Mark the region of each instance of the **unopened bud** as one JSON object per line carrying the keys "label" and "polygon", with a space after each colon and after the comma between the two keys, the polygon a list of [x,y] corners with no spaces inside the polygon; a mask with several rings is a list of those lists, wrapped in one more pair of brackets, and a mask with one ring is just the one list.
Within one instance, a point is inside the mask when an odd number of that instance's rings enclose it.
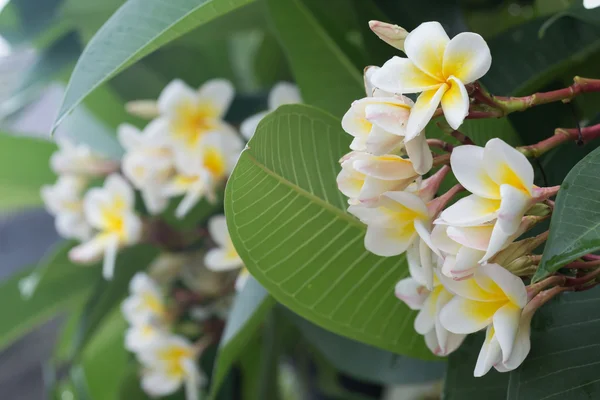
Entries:
{"label": "unopened bud", "polygon": [[154,100],[137,100],[126,103],[125,108],[128,113],[132,115],[146,119],[151,119],[155,118],[160,115],[158,108],[157,102]]}
{"label": "unopened bud", "polygon": [[512,273],[517,276],[529,276],[533,274],[537,269],[541,256],[535,255],[526,255],[517,258],[507,264],[503,265],[506,269]]}
{"label": "unopened bud", "polygon": [[536,203],[535,205],[530,208],[527,212],[528,215],[533,216],[544,217],[550,214],[551,210],[550,206],[546,204],[542,203]]}
{"label": "unopened bud", "polygon": [[[533,251],[546,241],[548,234],[546,232],[537,236],[517,241],[511,244],[494,256],[490,261],[499,265],[506,266],[515,260],[523,256],[531,255]],[[539,217],[531,217],[534,218],[541,218]]]}
{"label": "unopened bud", "polygon": [[404,43],[408,33],[405,29],[396,25],[374,20],[369,21],[369,26],[372,31],[382,40],[388,44],[404,52]]}

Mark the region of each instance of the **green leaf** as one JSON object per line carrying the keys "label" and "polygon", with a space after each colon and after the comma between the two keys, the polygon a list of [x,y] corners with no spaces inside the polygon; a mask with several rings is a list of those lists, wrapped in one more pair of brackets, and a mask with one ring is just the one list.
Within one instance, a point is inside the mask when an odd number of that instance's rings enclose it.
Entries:
{"label": "green leaf", "polygon": [[89,93],[112,77],[138,60],[194,28],[199,26],[255,0],[181,0],[176,3],[164,0],[129,0],[108,20],[92,39],[82,54],[74,70],[65,94],[64,100],[59,112],[56,124],[60,123],[64,117],[76,107]]}
{"label": "green leaf", "polygon": [[269,13],[277,34],[287,54],[289,63],[298,85],[301,91],[304,102],[320,107],[340,117],[346,112],[352,101],[365,96],[362,74],[342,51],[328,33],[301,0],[267,0]]}
{"label": "green leaf", "polygon": [[4,211],[41,205],[40,187],[45,184],[54,183],[55,176],[49,167],[49,161],[51,154],[57,149],[55,144],[45,140],[20,136],[13,136],[6,133],[0,133],[0,190],[2,194],[0,198],[0,210]]}
{"label": "green leaf", "polygon": [[341,128],[339,120],[324,112],[309,106],[294,105],[281,107],[266,117],[242,154],[226,188],[225,209],[228,225],[235,247],[253,276],[281,303],[306,319],[338,334],[398,353],[419,357],[431,357],[421,336],[415,333],[412,325],[415,314],[394,296],[394,284],[409,274],[404,256],[381,258],[367,251],[363,244],[366,227],[346,211],[348,200],[337,190],[336,179],[339,170],[338,159],[349,151],[350,137]]}
{"label": "green leaf", "polygon": [[[94,283],[98,280],[100,275],[98,270],[79,266],[69,262],[67,254],[72,246],[72,242],[63,243],[46,259],[42,261],[38,267],[20,272],[0,284],[0,302],[5,305],[0,311],[0,349],[4,348],[22,335],[51,318],[61,311],[82,303]],[[24,298],[21,294],[19,286],[22,279],[30,277],[32,273],[35,274],[33,279],[39,279],[35,290],[30,298]]]}
{"label": "green leaf", "polygon": [[557,21],[562,18],[569,17],[596,25],[600,24],[600,9],[597,8],[593,9],[588,9],[584,8],[579,0],[568,9],[557,13],[547,20],[541,27],[539,31],[539,36],[544,37],[548,29],[554,29],[554,26]]}
{"label": "green leaf", "polygon": [[226,325],[220,344],[213,375],[213,382],[211,388],[211,396],[215,396],[232,366],[239,358],[244,350],[255,334],[260,324],[269,310],[271,309],[274,303],[273,299],[261,285],[254,278],[249,278],[243,290],[237,295]]}
{"label": "green leaf", "polygon": [[596,149],[580,161],[567,175],[557,196],[555,207],[551,220],[549,237],[546,244],[542,260],[533,280],[538,281],[551,274],[566,264],[581,256],[600,249],[600,212],[598,208],[598,193],[600,193],[600,149]]}
{"label": "green leaf", "polygon": [[567,293],[552,301],[536,313],[532,323],[531,352],[521,367],[510,373],[500,374],[494,372],[484,378],[473,378],[472,375],[481,344],[481,337],[467,340],[464,346],[450,356],[444,398],[449,400],[478,399],[500,400],[585,399],[594,399],[600,397],[600,381],[597,377],[600,373],[600,347],[598,343],[598,332],[600,328],[600,289],[596,288],[587,292]]}
{"label": "green leaf", "polygon": [[546,84],[573,65],[600,49],[600,28],[585,23],[570,19],[562,19],[558,21],[549,29],[544,37],[540,39],[537,34],[545,19],[538,19],[519,26],[495,37],[487,42],[492,52],[493,62],[490,70],[482,79],[487,88],[494,94],[501,95],[519,95],[526,94]]}
{"label": "green leaf", "polygon": [[383,350],[337,335],[322,328],[287,310],[285,316],[290,319],[301,332],[304,338],[313,346],[334,366],[340,371],[356,379],[387,385],[392,384],[408,384],[429,382],[441,379],[445,369],[445,363],[440,361],[424,361],[402,356]]}

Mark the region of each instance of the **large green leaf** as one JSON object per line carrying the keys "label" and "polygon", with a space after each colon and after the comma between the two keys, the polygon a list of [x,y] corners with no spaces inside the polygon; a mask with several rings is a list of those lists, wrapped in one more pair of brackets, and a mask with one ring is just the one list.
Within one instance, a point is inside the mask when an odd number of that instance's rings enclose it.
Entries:
{"label": "large green leaf", "polygon": [[550,233],[540,266],[534,277],[534,281],[538,281],[551,274],[567,263],[576,259],[581,256],[600,249],[600,210],[598,204],[598,195],[600,191],[600,149],[596,149],[579,162],[567,175],[558,194],[550,226]]}
{"label": "large green leaf", "polygon": [[242,155],[227,185],[225,207],[228,225],[234,245],[252,274],[277,300],[303,317],[333,332],[398,353],[421,357],[430,356],[422,338],[414,332],[412,324],[415,313],[394,297],[394,284],[409,273],[404,256],[384,258],[378,257],[364,249],[363,243],[366,227],[346,211],[347,201],[337,188],[338,159],[349,150],[350,136],[342,131],[339,120],[324,112],[309,106],[295,105],[281,107],[262,121],[257,132]]}
{"label": "large green leaf", "polygon": [[346,112],[352,102],[365,96],[362,75],[327,32],[301,0],[267,0],[269,13],[278,36],[287,54],[296,81],[301,91],[304,102],[320,107],[340,117]]}
{"label": "large green leaf", "polygon": [[[72,243],[68,242],[60,245],[54,253],[41,262],[37,268],[29,269],[16,274],[0,284],[0,302],[5,305],[0,309],[0,349],[7,346],[20,336],[56,315],[60,311],[82,303],[94,283],[100,278],[99,270],[76,265],[70,262],[67,256],[68,250],[72,247]],[[20,290],[20,282],[25,278],[39,281],[31,297],[23,297]]]}
{"label": "large green leaf", "polygon": [[531,352],[521,367],[511,373],[499,374],[494,372],[484,378],[475,379],[472,375],[482,338],[467,341],[464,348],[451,355],[447,373],[445,398],[449,400],[475,398],[511,400],[574,399],[594,399],[600,397],[600,381],[598,377],[600,373],[600,347],[598,341],[598,331],[600,327],[600,289],[596,288],[587,292],[570,293],[564,294],[556,301],[551,302],[538,311],[533,320],[531,340],[532,346]]}
{"label": "large green leaf", "polygon": [[3,210],[30,207],[42,204],[40,193],[40,187],[45,184],[53,183],[55,176],[48,165],[51,154],[56,150],[56,145],[44,140],[20,136],[14,136],[4,133],[0,133],[0,193],[0,209]]}
{"label": "large green leaf", "polygon": [[264,317],[274,304],[274,300],[267,292],[254,278],[250,278],[243,289],[237,296],[227,322],[220,344],[216,362],[215,364],[211,389],[212,396],[214,397],[227,375],[232,365],[237,361],[248,344],[251,341]]}
{"label": "large green leaf", "polygon": [[176,3],[165,0],[129,0],[107,21],[91,40],[79,59],[65,93],[65,97],[57,118],[57,124],[83,100],[89,93],[116,74],[148,54],[196,27],[255,0],[181,0]]}
{"label": "large green leaf", "polygon": [[338,370],[354,378],[385,385],[394,384],[410,384],[436,381],[442,378],[445,368],[445,363],[440,361],[426,361],[405,357],[358,342],[335,334],[322,328],[287,310],[285,314],[297,327],[308,342],[313,346]]}

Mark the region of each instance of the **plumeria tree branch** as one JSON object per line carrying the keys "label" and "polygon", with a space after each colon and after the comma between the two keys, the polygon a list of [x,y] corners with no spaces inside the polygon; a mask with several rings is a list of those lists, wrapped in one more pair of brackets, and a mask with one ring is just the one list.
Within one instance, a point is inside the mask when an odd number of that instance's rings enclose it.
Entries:
{"label": "plumeria tree branch", "polygon": [[573,129],[559,128],[556,129],[554,135],[533,145],[520,147],[517,149],[528,157],[538,157],[561,144],[570,141],[580,141],[583,143],[587,143],[592,140],[600,138],[600,124],[598,124],[580,129],[572,128]]}

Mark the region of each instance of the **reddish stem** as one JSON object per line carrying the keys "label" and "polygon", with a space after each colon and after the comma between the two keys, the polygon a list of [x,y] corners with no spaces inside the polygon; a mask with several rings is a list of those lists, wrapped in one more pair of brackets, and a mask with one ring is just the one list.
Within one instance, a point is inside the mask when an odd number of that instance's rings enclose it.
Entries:
{"label": "reddish stem", "polygon": [[447,152],[451,152],[453,150],[454,146],[449,143],[439,139],[427,139],[427,142],[430,147],[436,147],[441,149]]}
{"label": "reddish stem", "polygon": [[538,157],[550,150],[563,143],[570,141],[577,141],[581,140],[584,144],[595,139],[600,138],[600,124],[598,124],[583,128],[581,130],[574,128],[569,129],[563,128],[557,128],[554,135],[533,145],[518,147],[519,151],[528,157]]}
{"label": "reddish stem", "polygon": [[600,260],[600,255],[590,254],[582,256],[582,257],[584,260],[593,261]]}
{"label": "reddish stem", "polygon": [[576,261],[572,262],[564,266],[563,268],[576,269],[588,269],[600,266],[600,260],[595,260],[593,261],[586,261],[588,262]]}
{"label": "reddish stem", "polygon": [[572,287],[576,286],[580,286],[593,280],[597,277],[600,276],[600,268],[597,269],[581,277],[576,278],[566,277],[567,281],[566,286]]}

